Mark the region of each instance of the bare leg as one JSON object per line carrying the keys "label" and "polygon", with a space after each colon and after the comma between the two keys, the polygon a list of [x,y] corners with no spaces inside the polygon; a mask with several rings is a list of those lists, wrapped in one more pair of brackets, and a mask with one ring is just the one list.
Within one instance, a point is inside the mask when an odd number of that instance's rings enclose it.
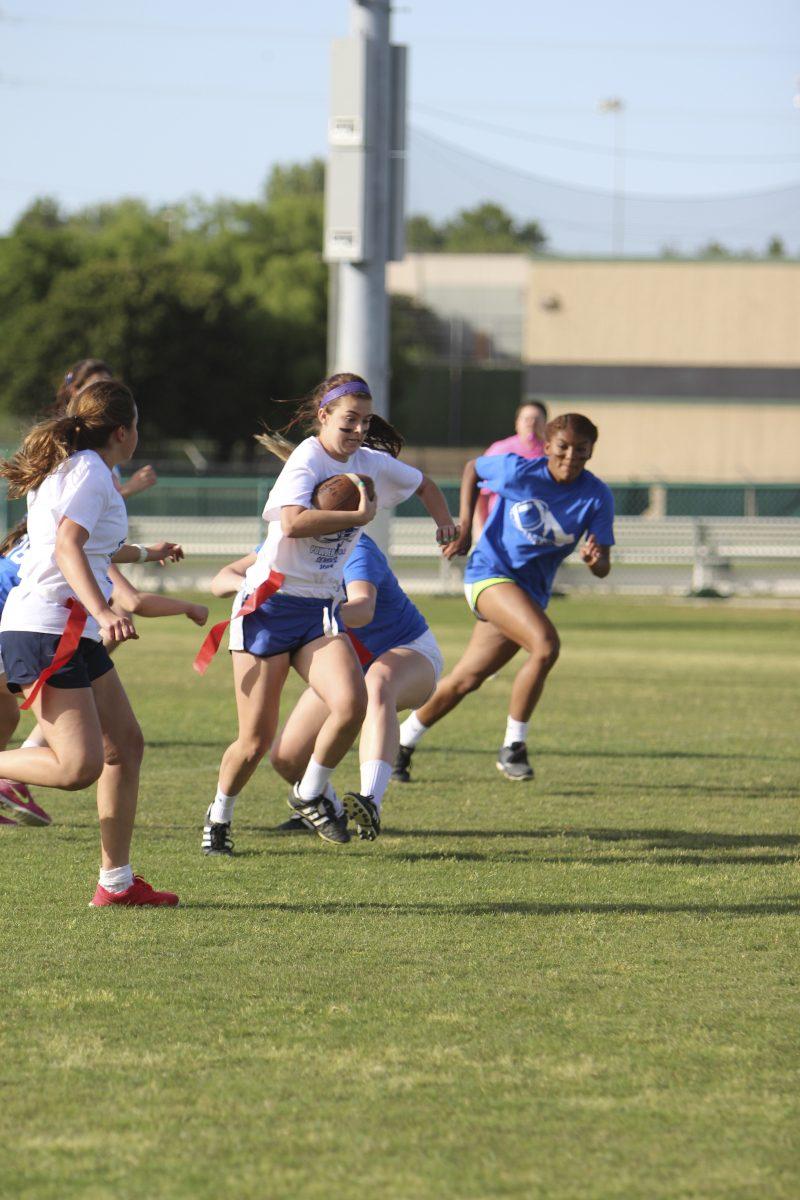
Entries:
{"label": "bare leg", "polygon": [[130,849],[137,805],[140,769],[144,750],[142,733],[117,672],[113,669],[93,682],[92,687],[103,737],[104,766],[97,785],[97,806],[100,825],[101,867],[105,869],[126,866],[130,861]]}
{"label": "bare leg", "polygon": [[303,647],[293,655],[292,664],[330,711],[314,741],[313,758],[320,766],[331,768],[337,766],[357,736],[366,712],[367,696],[362,671],[349,640],[343,636],[329,639],[319,638]]}
{"label": "bare leg", "polygon": [[3,681],[0,685],[0,749],[5,749],[19,722],[19,711],[18,704],[14,696],[8,689]]}
{"label": "bare leg", "polygon": [[28,784],[72,790],[82,790],[97,780],[103,768],[103,740],[92,688],[60,689],[46,684],[35,699],[32,708],[47,743],[44,747],[22,748],[0,752],[0,776]]}
{"label": "bare leg", "polygon": [[222,759],[219,776],[219,790],[229,796],[237,796],[249,781],[272,742],[277,728],[281,691],[289,670],[289,655],[283,653],[263,660],[244,651],[233,651],[232,656],[234,680],[239,726],[238,738],[226,749]]}
{"label": "bare leg", "polygon": [[359,755],[361,763],[379,760],[393,764],[399,745],[399,728],[397,712],[409,708],[416,708],[433,690],[435,677],[433,665],[425,656],[408,649],[394,649],[385,653],[372,664],[366,674],[368,701],[367,715],[361,733]]}
{"label": "bare leg", "polygon": [[317,736],[329,714],[328,708],[312,689],[308,688],[301,696],[275,740],[270,751],[270,760],[273,767],[288,783],[293,784],[302,778],[312,754]]}
{"label": "bare leg", "polygon": [[477,606],[482,616],[503,636],[511,642],[515,642],[527,652],[528,657],[516,675],[512,689],[509,711],[510,717],[523,722],[528,721],[540,698],[548,675],[558,659],[560,644],[556,629],[544,612],[521,588],[511,583],[501,583],[487,589],[479,596]]}
{"label": "bare leg", "polygon": [[[433,696],[415,712],[422,725],[431,726],[443,718],[468,695],[478,689],[487,678],[494,674],[512,659],[520,647],[520,643],[510,638],[487,622],[476,622],[464,654],[451,672],[440,680]],[[479,599],[503,586],[498,584],[484,592]]]}

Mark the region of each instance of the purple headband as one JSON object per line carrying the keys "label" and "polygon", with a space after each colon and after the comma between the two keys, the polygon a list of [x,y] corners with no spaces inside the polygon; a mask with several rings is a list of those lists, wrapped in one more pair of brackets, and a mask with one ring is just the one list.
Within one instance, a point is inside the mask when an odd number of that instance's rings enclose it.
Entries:
{"label": "purple headband", "polygon": [[326,406],[334,400],[348,394],[361,394],[371,398],[371,393],[366,383],[359,381],[347,381],[335,387],[324,395],[319,404],[320,409]]}

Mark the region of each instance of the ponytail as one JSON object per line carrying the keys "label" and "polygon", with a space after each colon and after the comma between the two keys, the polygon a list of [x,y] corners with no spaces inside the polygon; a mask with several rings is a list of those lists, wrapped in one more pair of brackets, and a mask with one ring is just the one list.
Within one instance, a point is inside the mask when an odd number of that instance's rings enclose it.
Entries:
{"label": "ponytail", "polygon": [[40,421],[26,436],[19,450],[8,460],[0,461],[0,475],[8,480],[8,495],[11,499],[23,496],[40,485],[42,481],[77,449],[79,427],[75,417],[62,416]]}

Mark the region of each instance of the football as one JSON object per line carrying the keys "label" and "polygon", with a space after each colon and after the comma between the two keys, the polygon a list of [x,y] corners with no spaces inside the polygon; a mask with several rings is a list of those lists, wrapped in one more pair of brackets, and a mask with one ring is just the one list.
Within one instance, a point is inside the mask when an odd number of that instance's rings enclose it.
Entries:
{"label": "football", "polygon": [[356,481],[360,478],[363,482],[370,500],[374,499],[374,481],[368,476],[343,473],[332,476],[318,484],[312,495],[312,507],[325,511],[356,511],[359,505],[359,489]]}

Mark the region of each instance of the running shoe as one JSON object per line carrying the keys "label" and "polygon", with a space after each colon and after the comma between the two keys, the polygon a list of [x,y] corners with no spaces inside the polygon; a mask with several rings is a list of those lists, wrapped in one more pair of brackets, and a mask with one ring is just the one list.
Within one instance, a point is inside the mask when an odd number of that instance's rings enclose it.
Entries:
{"label": "running shoe", "polygon": [[364,796],[358,793],[351,793],[343,795],[343,803],[348,817],[355,822],[359,837],[363,840],[373,841],[379,836],[381,828],[380,812],[372,796]]}
{"label": "running shoe", "polygon": [[411,782],[411,778],[409,769],[412,756],[414,752],[414,748],[400,745],[398,750],[393,769],[391,778],[393,781],[406,783]]}
{"label": "running shoe", "polygon": [[206,815],[201,846],[204,854],[209,856],[222,855],[232,856],[234,852],[234,844],[230,835],[231,823],[216,823],[211,821],[211,806],[209,806]]}
{"label": "running shoe", "polygon": [[531,780],[534,776],[534,772],[529,763],[526,744],[522,742],[515,742],[508,746],[500,747],[496,764],[497,769],[509,779],[515,781]]}
{"label": "running shoe", "polygon": [[51,824],[51,817],[34,800],[26,785],[9,779],[0,779],[0,806],[13,814],[21,824],[44,826]]}
{"label": "running shoe", "polygon": [[350,840],[350,835],[347,829],[347,817],[345,813],[337,814],[334,802],[322,794],[309,801],[303,800],[299,795],[299,782],[293,786],[292,796],[286,802],[300,817],[304,819],[317,835],[324,840],[336,844],[347,844]]}
{"label": "running shoe", "polygon": [[0,813],[0,825],[16,826],[19,823],[13,819],[4,816]]}
{"label": "running shoe", "polygon": [[140,876],[134,874],[134,880],[132,885],[124,891],[119,893],[111,892],[98,883],[97,889],[89,906],[97,907],[114,905],[131,906],[177,906],[180,898],[175,894],[167,891],[157,891]]}

